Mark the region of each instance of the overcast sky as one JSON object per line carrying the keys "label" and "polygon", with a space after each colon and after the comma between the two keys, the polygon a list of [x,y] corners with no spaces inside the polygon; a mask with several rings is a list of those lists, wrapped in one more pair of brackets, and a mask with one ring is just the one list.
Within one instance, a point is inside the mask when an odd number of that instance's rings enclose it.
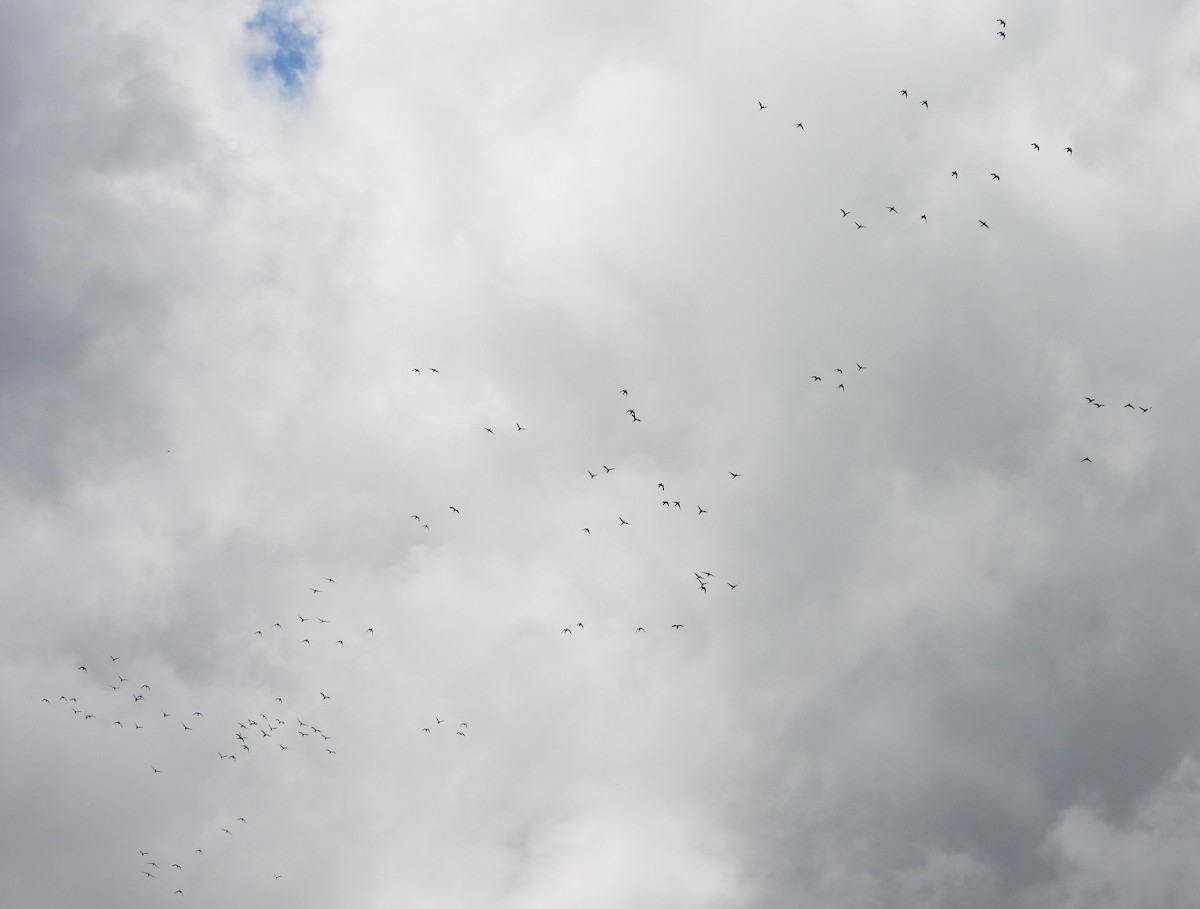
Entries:
{"label": "overcast sky", "polygon": [[1198,585],[1200,286],[1200,1],[1049,0],[796,3],[391,3],[115,0],[31,3],[0,1],[0,596],[6,621],[0,641],[0,902],[25,909],[210,906],[480,909],[917,909],[1183,909],[1200,894],[1200,619]]}

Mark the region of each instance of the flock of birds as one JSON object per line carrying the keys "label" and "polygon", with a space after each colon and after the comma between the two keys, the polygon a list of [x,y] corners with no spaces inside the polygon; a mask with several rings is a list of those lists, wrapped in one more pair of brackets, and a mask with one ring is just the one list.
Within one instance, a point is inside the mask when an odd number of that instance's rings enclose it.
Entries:
{"label": "flock of birds", "polygon": [[[104,675],[81,664],[76,669],[82,682],[79,690],[41,699],[48,706],[58,705],[80,722],[134,736],[153,726],[177,736],[193,736],[199,748],[208,748],[210,724],[203,710],[188,710],[159,700],[151,681],[135,680],[120,656],[108,655]],[[315,684],[306,701],[286,704],[281,696],[227,721],[221,745],[209,752],[219,763],[233,765],[272,756],[277,759],[289,752],[326,761],[336,758],[335,736],[323,720],[319,724],[301,719],[296,712],[319,711],[336,696]],[[343,623],[304,607],[294,618],[287,617],[247,632],[251,638],[281,640],[296,648],[337,648],[337,653],[374,639],[375,625],[344,630]],[[150,849],[139,849],[136,859],[130,856],[130,872],[166,888],[171,895],[184,897],[187,871],[206,861],[203,848],[196,846],[189,856],[158,856]],[[852,370],[848,365],[809,375],[811,384],[845,394],[849,383],[868,372],[868,366],[855,362]],[[704,517],[710,513],[704,502],[676,499],[661,480],[652,494],[659,508]],[[454,733],[456,738],[468,738],[470,724],[433,715],[434,724],[415,727],[417,737]],[[691,571],[696,591],[708,595],[711,588],[733,593],[741,582],[719,578],[710,570]],[[173,767],[159,757],[149,756],[145,766],[147,776],[170,785]],[[215,831],[230,838],[252,831],[250,820],[240,815]],[[620,467],[605,463],[584,467],[588,480],[602,483]],[[323,604],[338,582],[328,575],[306,590]],[[614,510],[608,525],[594,524],[596,534],[632,526],[624,514]],[[629,388],[616,390],[631,424],[642,423],[636,407],[629,406]],[[573,636],[586,632],[583,620],[560,628],[558,635]],[[1141,416],[1153,408],[1127,401],[1122,408]],[[839,214],[861,231],[869,225],[851,218],[853,211],[842,208]],[[418,513],[409,515],[419,529],[428,532],[432,525]],[[437,367],[412,367],[413,374],[441,375]],[[1094,397],[1085,397],[1086,404],[1098,411],[1108,405]],[[459,507],[449,504],[445,513],[455,520],[463,515]],[[678,633],[686,630],[685,622],[673,621],[665,629]],[[1007,22],[998,18],[998,38],[1006,40]],[[503,430],[498,425],[481,427],[488,436],[496,436]],[[897,207],[889,204],[879,208],[886,215],[901,215]],[[725,470],[731,484],[744,476],[739,470]],[[531,428],[517,421],[508,432],[525,433]],[[580,533],[593,538],[593,523],[582,525]],[[634,625],[630,634],[648,634],[646,625]],[[980,229],[992,229],[987,219],[976,218]],[[1001,173],[990,171],[987,179],[1001,183]],[[767,111],[771,106],[759,99],[758,111]],[[806,131],[805,122],[796,120],[793,128]],[[282,873],[269,871],[271,880],[282,880]],[[918,105],[929,111],[931,102],[924,98]],[[1041,144],[1031,141],[1032,152],[1040,152]],[[898,95],[907,100],[910,92],[901,88]],[[1071,157],[1074,148],[1065,145],[1062,151]],[[948,177],[957,180],[960,172],[953,170]],[[1092,463],[1091,456],[1084,456],[1081,463]],[[927,214],[921,213],[918,220],[928,222]]]}

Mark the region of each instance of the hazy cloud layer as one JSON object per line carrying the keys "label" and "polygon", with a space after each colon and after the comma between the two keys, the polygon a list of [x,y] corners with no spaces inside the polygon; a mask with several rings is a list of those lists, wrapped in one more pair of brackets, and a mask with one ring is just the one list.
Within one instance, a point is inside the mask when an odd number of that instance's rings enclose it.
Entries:
{"label": "hazy cloud layer", "polygon": [[452,6],[136,2],[11,5],[0,15],[0,374],[3,642],[0,890],[14,907],[159,906],[181,889],[189,905],[514,907],[1184,907],[1194,903],[1200,671],[1196,663],[1197,340],[1200,4],[1029,3],[991,11],[945,2],[801,8],[615,2],[584,12],[538,2]]}

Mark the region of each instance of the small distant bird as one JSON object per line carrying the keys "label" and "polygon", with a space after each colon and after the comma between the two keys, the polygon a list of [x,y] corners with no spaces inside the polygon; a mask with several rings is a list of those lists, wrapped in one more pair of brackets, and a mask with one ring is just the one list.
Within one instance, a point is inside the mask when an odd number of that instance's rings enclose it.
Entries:
{"label": "small distant bird", "polygon": [[673,501],[673,506],[677,508],[681,508],[681,504],[680,502],[676,500],[677,501]]}
{"label": "small distant bird", "polygon": [[907,97],[909,95],[908,94],[907,90],[900,90],[899,92],[903,97]]}
{"label": "small distant bird", "polygon": [[927,217],[925,214],[921,214],[923,215],[920,215],[920,220],[925,221],[927,221]]}
{"label": "small distant bird", "polygon": [[665,491],[665,488],[664,484],[660,482],[660,483],[657,484],[659,490]]}
{"label": "small distant bird", "polygon": [[374,630],[373,627],[368,627],[370,628],[365,629],[365,633],[374,634]]}
{"label": "small distant bird", "polygon": [[163,771],[156,768],[155,769],[152,765],[152,769],[155,774],[162,773]]}
{"label": "small distant bird", "polygon": [[893,213],[898,213],[897,209],[893,206],[888,205],[890,206],[887,206],[887,210]]}
{"label": "small distant bird", "polygon": [[1004,31],[1000,30],[995,33],[1002,38],[1002,40],[1006,39],[1006,35]]}
{"label": "small distant bird", "polygon": [[1064,149],[1069,155],[1073,155],[1073,149],[1070,147],[1065,147]]}
{"label": "small distant bird", "polygon": [[813,375],[809,377],[814,381],[818,381],[816,382],[822,381],[821,377],[816,375]]}
{"label": "small distant bird", "polygon": [[334,579],[327,577],[323,579],[331,583],[337,583]]}
{"label": "small distant bird", "polygon": [[1031,143],[1032,148],[1036,151],[1040,151],[1040,145],[1037,143]]}
{"label": "small distant bird", "polygon": [[677,623],[670,626],[674,629],[680,629],[685,626]]}
{"label": "small distant bird", "polygon": [[1086,462],[1091,463],[1091,461],[1090,457],[1083,457],[1085,458],[1081,459],[1081,463]]}
{"label": "small distant bird", "polygon": [[464,736],[467,734],[461,731],[457,731],[456,735]]}
{"label": "small distant bird", "polygon": [[583,530],[582,531],[589,534],[590,536],[590,529],[586,527],[585,527],[581,529]]}
{"label": "small distant bird", "polygon": [[1085,396],[1085,400],[1089,403],[1095,403],[1095,399],[1090,397]]}
{"label": "small distant bird", "polygon": [[867,226],[861,224],[856,221],[855,223],[856,229],[863,229]]}
{"label": "small distant bird", "polygon": [[742,474],[729,471],[730,475],[732,478],[736,478],[742,476]]}
{"label": "small distant bird", "polygon": [[644,627],[640,627],[640,626],[635,629],[635,633],[640,632],[645,633]]}
{"label": "small distant bird", "polygon": [[996,19],[995,21],[999,24],[1001,28],[1006,28],[1006,23],[1004,19]]}
{"label": "small distant bird", "polygon": [[517,430],[520,431],[525,431],[525,428],[519,425],[521,424],[517,423],[516,424]]}
{"label": "small distant bird", "polygon": [[1152,409],[1152,407],[1141,407],[1139,404],[1139,410],[1143,413],[1145,413]]}
{"label": "small distant bird", "polygon": [[588,473],[590,478],[596,478],[594,477],[598,476],[589,470],[587,471]]}
{"label": "small distant bird", "polygon": [[460,514],[460,513],[459,509],[453,506],[449,506],[449,507],[452,512],[456,514]]}
{"label": "small distant bird", "polygon": [[1123,407],[1133,409],[1134,405],[1131,403],[1128,403]]}
{"label": "small distant bird", "polygon": [[796,124],[795,122],[795,127],[800,128],[801,130],[805,130],[804,129],[803,123],[799,122],[797,122]]}
{"label": "small distant bird", "polygon": [[977,219],[982,227],[986,228],[990,230],[990,227],[985,221]]}
{"label": "small distant bird", "polygon": [[491,428],[485,427],[484,426],[485,431],[489,433],[494,434],[493,430]]}
{"label": "small distant bird", "polygon": [[615,469],[602,464],[602,466],[606,472],[606,473],[611,472]]}
{"label": "small distant bird", "polygon": [[757,103],[758,103],[758,110],[762,110],[767,108],[767,105],[763,104],[760,99]]}
{"label": "small distant bird", "polygon": [[322,692],[319,692],[319,693],[324,701],[332,698],[326,694]]}
{"label": "small distant bird", "polygon": [[412,368],[411,372],[418,373],[419,375],[420,370],[417,368]]}
{"label": "small distant bird", "polygon": [[1097,402],[1092,402],[1092,406],[1093,406],[1099,409],[1107,405]]}
{"label": "small distant bird", "polygon": [[841,209],[838,210],[841,211],[843,218],[847,216],[851,213],[847,210]]}
{"label": "small distant bird", "polygon": [[732,589],[737,589],[735,588],[740,585],[732,583],[730,583],[732,582],[727,582],[728,586]]}
{"label": "small distant bird", "polygon": [[421,731],[426,733],[430,733],[431,731],[428,727],[424,727]]}
{"label": "small distant bird", "polygon": [[119,660],[120,658],[121,657],[110,656],[109,657],[110,661],[114,662]]}
{"label": "small distant bird", "polygon": [[844,391],[846,389],[845,388],[844,384],[842,384],[838,383],[840,384],[836,387]]}
{"label": "small distant bird", "polygon": [[621,389],[620,392],[623,396],[628,396],[628,390],[626,389]]}
{"label": "small distant bird", "polygon": [[319,593],[322,591],[320,589],[312,588],[308,588],[315,594]]}
{"label": "small distant bird", "polygon": [[86,666],[79,666],[78,668],[77,666],[77,671],[84,671],[86,674],[87,670]]}
{"label": "small distant bird", "polygon": [[990,175],[993,180],[995,180],[999,181],[1000,177],[995,173],[994,172],[990,173]]}
{"label": "small distant bird", "polygon": [[698,514],[702,514],[707,513],[707,511],[701,507],[699,505],[698,508]]}
{"label": "small distant bird", "polygon": [[560,632],[560,634],[564,633],[571,634],[573,633],[571,629],[569,628],[563,628]]}
{"label": "small distant bird", "polygon": [[[577,622],[577,627],[581,628],[583,630],[584,626],[582,622]],[[465,723],[460,723],[460,725],[464,726],[467,724]]]}
{"label": "small distant bird", "polygon": [[928,109],[929,105],[927,100],[922,100],[924,101],[920,102],[922,106],[926,107]]}
{"label": "small distant bird", "polygon": [[856,363],[856,366],[859,371],[864,370],[866,367]]}
{"label": "small distant bird", "polygon": [[956,171],[951,171],[949,175],[956,179],[958,178],[958,172]]}

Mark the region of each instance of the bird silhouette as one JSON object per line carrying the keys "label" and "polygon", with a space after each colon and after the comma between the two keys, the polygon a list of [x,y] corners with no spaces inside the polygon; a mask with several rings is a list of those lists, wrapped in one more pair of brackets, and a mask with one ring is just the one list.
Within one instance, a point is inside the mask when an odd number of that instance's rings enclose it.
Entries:
{"label": "bird silhouette", "polygon": [[611,472],[615,469],[602,464],[602,466],[606,472],[606,473]]}
{"label": "bird silhouette", "polygon": [[1000,177],[995,173],[993,172],[989,174],[993,180],[999,181]]}
{"label": "bird silhouette", "polygon": [[986,228],[990,230],[990,227],[985,221],[977,219],[982,227]]}
{"label": "bird silhouette", "polygon": [[901,90],[900,89],[899,94],[905,97],[909,96],[907,90]]}
{"label": "bird silhouette", "polygon": [[671,628],[676,629],[680,629],[685,626],[681,624],[676,623],[678,624],[675,624],[671,625]]}
{"label": "bird silhouette", "polygon": [[1065,147],[1064,149],[1069,155],[1073,155],[1073,149],[1070,147]]}
{"label": "bird silhouette", "polygon": [[1085,458],[1081,459],[1081,463],[1086,462],[1091,463],[1091,461],[1090,457],[1083,457]]}
{"label": "bird silhouette", "polygon": [[898,213],[897,209],[893,206],[888,205],[887,208],[888,211],[894,213]]}
{"label": "bird silhouette", "polygon": [[928,109],[929,105],[927,100],[924,100],[920,102],[921,105]]}
{"label": "bird silhouette", "polygon": [[841,213],[843,218],[847,216],[851,213],[847,210],[841,209],[838,210],[842,212]]}
{"label": "bird silhouette", "polygon": [[1037,143],[1031,143],[1032,148],[1036,151],[1040,151],[1040,145]]}
{"label": "bird silhouette", "polygon": [[742,474],[729,471],[730,475],[732,478],[736,478],[742,476]]}
{"label": "bird silhouette", "polygon": [[767,108],[767,105],[763,104],[760,99],[757,103],[758,103],[758,108],[759,110],[763,110]]}
{"label": "bird silhouette", "polygon": [[1004,31],[1000,30],[995,33],[1002,38],[1002,40],[1006,39],[1006,35]]}
{"label": "bird silhouette", "polygon": [[1006,23],[1004,19],[996,19],[995,21],[999,24],[1001,28],[1006,28]]}
{"label": "bird silhouette", "polygon": [[958,172],[956,171],[951,171],[949,175],[956,179],[958,178]]}
{"label": "bird silhouette", "polygon": [[804,131],[804,126],[802,122],[797,122],[796,124],[795,122],[795,127],[799,128]]}
{"label": "bird silhouette", "polygon": [[863,229],[867,226],[861,224],[856,221],[855,223],[856,229]]}

